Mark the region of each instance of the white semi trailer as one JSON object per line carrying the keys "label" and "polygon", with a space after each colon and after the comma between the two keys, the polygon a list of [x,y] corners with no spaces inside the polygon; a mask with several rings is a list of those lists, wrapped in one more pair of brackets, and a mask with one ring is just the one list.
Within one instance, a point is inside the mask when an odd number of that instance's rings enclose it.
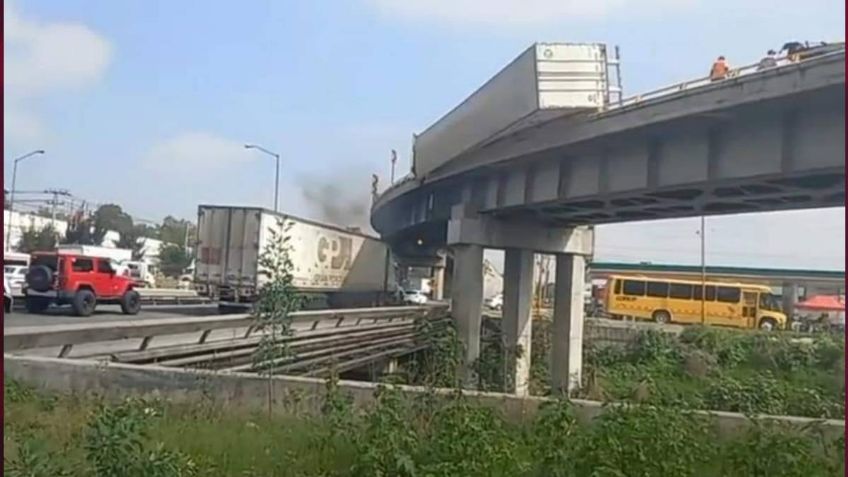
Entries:
{"label": "white semi trailer", "polygon": [[388,246],[376,238],[346,229],[259,208],[209,205],[200,205],[198,211],[198,232],[195,261],[194,282],[198,293],[218,301],[221,307],[249,306],[256,300],[258,291],[266,278],[258,261],[274,232],[288,236],[295,286],[308,297],[311,307],[348,307],[371,306],[392,302],[397,298],[395,270]]}
{"label": "white semi trailer", "polygon": [[443,167],[494,142],[541,123],[561,116],[597,111],[620,97],[617,48],[609,53],[606,45],[595,43],[538,43],[531,46],[456,107],[414,138],[413,151],[413,173],[420,179],[428,177]]}

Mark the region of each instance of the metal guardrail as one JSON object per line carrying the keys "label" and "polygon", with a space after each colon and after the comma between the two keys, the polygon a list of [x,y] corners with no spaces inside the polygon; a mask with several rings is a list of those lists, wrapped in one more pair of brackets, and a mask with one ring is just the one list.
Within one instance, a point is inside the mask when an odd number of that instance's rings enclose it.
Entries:
{"label": "metal guardrail", "polygon": [[[58,357],[67,357],[74,345],[142,338],[138,351],[146,351],[155,337],[199,333],[196,344],[204,345],[213,330],[245,329],[242,338],[247,339],[257,331],[255,317],[245,314],[190,318],[182,317],[159,319],[32,327],[17,327],[4,330],[4,350],[8,352],[62,346]],[[309,331],[331,328],[339,329],[383,322],[391,323],[395,320],[428,317],[436,318],[444,315],[448,307],[441,305],[435,306],[393,307],[308,311],[296,312],[291,315],[292,324]]]}
{"label": "metal guardrail", "polygon": [[840,50],[826,53],[797,61],[791,61],[789,56],[780,57],[776,58],[777,65],[773,67],[761,68],[759,62],[730,70],[726,78],[714,80],[707,76],[685,81],[644,93],[625,98],[618,102],[610,104],[603,112],[610,111],[640,104],[644,102],[711,85],[718,85],[728,80],[759,73],[768,73],[818,60],[829,57],[844,55],[845,51],[844,47]]}

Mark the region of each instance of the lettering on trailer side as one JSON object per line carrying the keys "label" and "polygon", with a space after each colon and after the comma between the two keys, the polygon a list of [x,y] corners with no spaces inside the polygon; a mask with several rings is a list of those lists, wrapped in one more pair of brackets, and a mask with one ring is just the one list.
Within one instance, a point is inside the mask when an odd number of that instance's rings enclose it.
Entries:
{"label": "lettering on trailer side", "polygon": [[318,243],[317,256],[319,262],[325,265],[329,259],[330,268],[334,270],[350,270],[352,263],[352,239],[348,237],[327,238],[326,236],[321,236]]}

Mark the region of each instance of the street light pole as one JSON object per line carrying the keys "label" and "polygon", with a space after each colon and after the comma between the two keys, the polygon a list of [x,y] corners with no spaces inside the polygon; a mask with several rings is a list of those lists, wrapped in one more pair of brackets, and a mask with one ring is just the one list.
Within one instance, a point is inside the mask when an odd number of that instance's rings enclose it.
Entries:
{"label": "street light pole", "polygon": [[14,159],[13,168],[12,186],[11,188],[9,206],[9,218],[6,232],[5,245],[4,250],[10,250],[11,228],[13,219],[15,191],[16,187],[16,172],[18,163],[32,156],[45,153],[45,150],[35,150]]}
{"label": "street light pole", "polygon": [[245,149],[254,149],[258,150],[275,158],[276,162],[275,179],[274,207],[274,211],[278,212],[279,183],[280,161],[280,155],[265,148],[261,146],[252,144],[244,144]]}
{"label": "street light pole", "polygon": [[391,155],[391,167],[390,184],[394,184],[395,176],[395,168],[397,160],[397,155],[396,151],[392,148]]}

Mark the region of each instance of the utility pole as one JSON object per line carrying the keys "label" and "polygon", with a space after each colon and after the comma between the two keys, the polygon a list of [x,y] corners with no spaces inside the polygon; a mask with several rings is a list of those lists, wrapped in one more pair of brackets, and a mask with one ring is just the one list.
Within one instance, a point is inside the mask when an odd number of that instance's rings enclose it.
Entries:
{"label": "utility pole", "polygon": [[397,155],[396,150],[392,149],[391,152],[391,169],[390,184],[394,184],[395,178],[395,171],[397,159]]}
{"label": "utility pole", "polygon": [[56,213],[56,208],[59,203],[58,196],[70,196],[70,194],[67,190],[59,189],[48,189],[43,192],[53,195],[50,202],[51,208],[51,224],[55,231]]}

